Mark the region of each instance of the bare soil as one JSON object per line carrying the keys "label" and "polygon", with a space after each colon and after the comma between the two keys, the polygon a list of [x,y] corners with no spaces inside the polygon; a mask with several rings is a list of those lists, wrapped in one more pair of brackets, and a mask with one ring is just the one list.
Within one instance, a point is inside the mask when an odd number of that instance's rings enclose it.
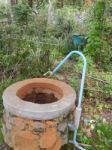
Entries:
{"label": "bare soil", "polygon": [[27,93],[23,99],[25,101],[26,101],[39,104],[43,104],[52,103],[58,101],[58,100],[53,93],[44,93],[40,92],[38,93],[34,90],[32,90],[32,92],[28,94]]}

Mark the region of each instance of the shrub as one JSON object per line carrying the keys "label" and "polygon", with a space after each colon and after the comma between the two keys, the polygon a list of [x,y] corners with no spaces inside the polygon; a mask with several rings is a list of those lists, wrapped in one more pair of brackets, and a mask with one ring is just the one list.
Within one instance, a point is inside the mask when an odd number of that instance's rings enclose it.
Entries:
{"label": "shrub", "polygon": [[93,131],[94,136],[93,137],[90,141],[90,145],[93,147],[87,149],[90,150],[95,150],[93,149],[98,150],[111,150],[112,146],[112,136],[111,132],[112,130],[112,126],[107,123],[98,123]]}
{"label": "shrub", "polygon": [[16,4],[18,5],[14,6],[13,11],[14,9],[14,14],[13,12],[14,15],[14,19],[15,17],[16,22],[22,25],[23,24],[28,24],[28,23],[32,18],[32,11],[30,7],[27,3],[19,3],[21,4]]}
{"label": "shrub", "polygon": [[[9,26],[1,27],[0,30],[1,34],[0,45],[1,50],[0,51],[0,67],[1,77],[6,76],[4,77],[14,76],[11,78],[15,78],[18,76],[24,76],[25,78],[30,77],[39,76],[43,74],[45,72],[49,70],[47,69],[51,67],[51,62],[50,58],[51,52],[49,48],[47,47],[43,47],[43,45],[39,45],[35,40],[34,41],[32,36],[32,38],[26,33],[22,30],[21,31],[21,27],[15,25],[11,25]],[[42,61],[45,60],[47,61]]]}
{"label": "shrub", "polygon": [[105,13],[105,1],[103,0],[99,0],[101,1],[96,1],[96,2],[93,8],[92,18],[90,22],[89,28],[88,39],[88,43],[86,49],[85,47],[85,52],[89,54],[93,59],[96,64],[100,67],[101,67],[106,70],[110,69],[109,68],[109,64],[112,63],[111,60],[111,51],[110,36],[110,31],[112,28],[109,28],[107,22],[106,24]]}

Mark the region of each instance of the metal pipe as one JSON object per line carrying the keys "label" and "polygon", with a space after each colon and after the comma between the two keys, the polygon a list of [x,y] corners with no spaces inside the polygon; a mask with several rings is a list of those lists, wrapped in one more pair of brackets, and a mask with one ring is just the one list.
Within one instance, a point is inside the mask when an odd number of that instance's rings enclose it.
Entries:
{"label": "metal pipe", "polygon": [[86,150],[80,146],[76,140],[77,136],[77,131],[79,127],[80,120],[82,108],[81,109],[81,104],[83,97],[84,83],[86,74],[87,62],[85,57],[81,52],[77,51],[71,51],[57,66],[53,71],[51,74],[52,75],[56,74],[57,72],[68,59],[74,54],[76,54],[80,56],[83,61],[82,77],[81,81],[80,88],[79,96],[78,105],[76,109],[75,117],[74,126],[74,135],[73,144],[80,150]]}
{"label": "metal pipe", "polygon": [[80,146],[78,142],[76,141],[77,137],[77,129],[75,129],[74,134],[73,144],[80,150],[86,150],[84,148]]}
{"label": "metal pipe", "polygon": [[52,72],[52,75],[56,74],[57,72],[62,66],[73,54],[77,54],[78,55],[82,58],[83,62],[84,67],[83,65],[82,76],[80,88],[79,99],[78,103],[78,107],[82,106],[81,105],[83,94],[84,84],[86,72],[87,64],[86,58],[85,57],[81,52],[77,51],[71,51],[57,66]]}

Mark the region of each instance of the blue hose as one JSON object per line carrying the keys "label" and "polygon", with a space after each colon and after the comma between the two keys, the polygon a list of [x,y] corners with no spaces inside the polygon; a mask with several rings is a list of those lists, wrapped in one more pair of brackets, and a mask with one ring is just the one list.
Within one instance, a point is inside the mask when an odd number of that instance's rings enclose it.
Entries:
{"label": "blue hose", "polygon": [[[82,76],[80,88],[79,97],[77,109],[78,110],[82,111],[81,110],[81,104],[83,97],[84,84],[85,80],[86,73],[87,63],[85,56],[79,51],[71,51],[57,66],[53,71],[51,75],[53,75],[57,73],[57,72],[68,59],[74,54],[76,54],[80,56],[83,61],[83,65]],[[76,115],[77,121],[77,123],[75,124],[77,124],[74,129],[74,133],[73,144],[80,150],[86,150],[80,146],[76,140],[77,138],[77,131],[79,126],[80,120],[80,115],[77,117]]]}

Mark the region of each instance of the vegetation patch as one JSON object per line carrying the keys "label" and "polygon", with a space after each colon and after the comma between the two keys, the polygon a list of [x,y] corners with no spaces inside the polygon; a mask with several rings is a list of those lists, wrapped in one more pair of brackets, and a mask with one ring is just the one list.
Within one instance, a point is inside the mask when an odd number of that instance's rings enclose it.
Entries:
{"label": "vegetation patch", "polygon": [[[16,3],[18,4],[0,7],[0,84],[0,96],[1,94],[0,103],[0,114],[1,120],[0,127],[2,127],[2,111],[3,113],[2,94],[4,89],[13,83],[24,79],[36,77],[43,77],[45,73],[52,70],[58,63],[67,54],[72,50],[78,49],[85,54],[88,63],[88,67],[84,90],[83,110],[78,138],[79,143],[84,147],[89,150],[111,150],[112,144],[111,128],[112,120],[112,58],[112,15],[111,8],[112,2],[109,0],[106,1],[102,0],[89,1],[75,0],[70,0],[69,2],[65,0],[53,0],[51,4],[47,1],[29,1],[24,0],[21,2]],[[82,68],[82,62],[77,58],[74,55],[67,64],[63,68],[54,78],[61,80],[69,84],[76,90],[77,96],[79,92]],[[72,37],[73,35],[84,36],[87,40],[85,47],[74,45]],[[51,20],[51,24],[48,24],[48,10],[51,16],[53,16],[53,20]],[[3,143],[3,139],[0,131],[0,143]],[[67,150],[74,148],[70,145]]]}

